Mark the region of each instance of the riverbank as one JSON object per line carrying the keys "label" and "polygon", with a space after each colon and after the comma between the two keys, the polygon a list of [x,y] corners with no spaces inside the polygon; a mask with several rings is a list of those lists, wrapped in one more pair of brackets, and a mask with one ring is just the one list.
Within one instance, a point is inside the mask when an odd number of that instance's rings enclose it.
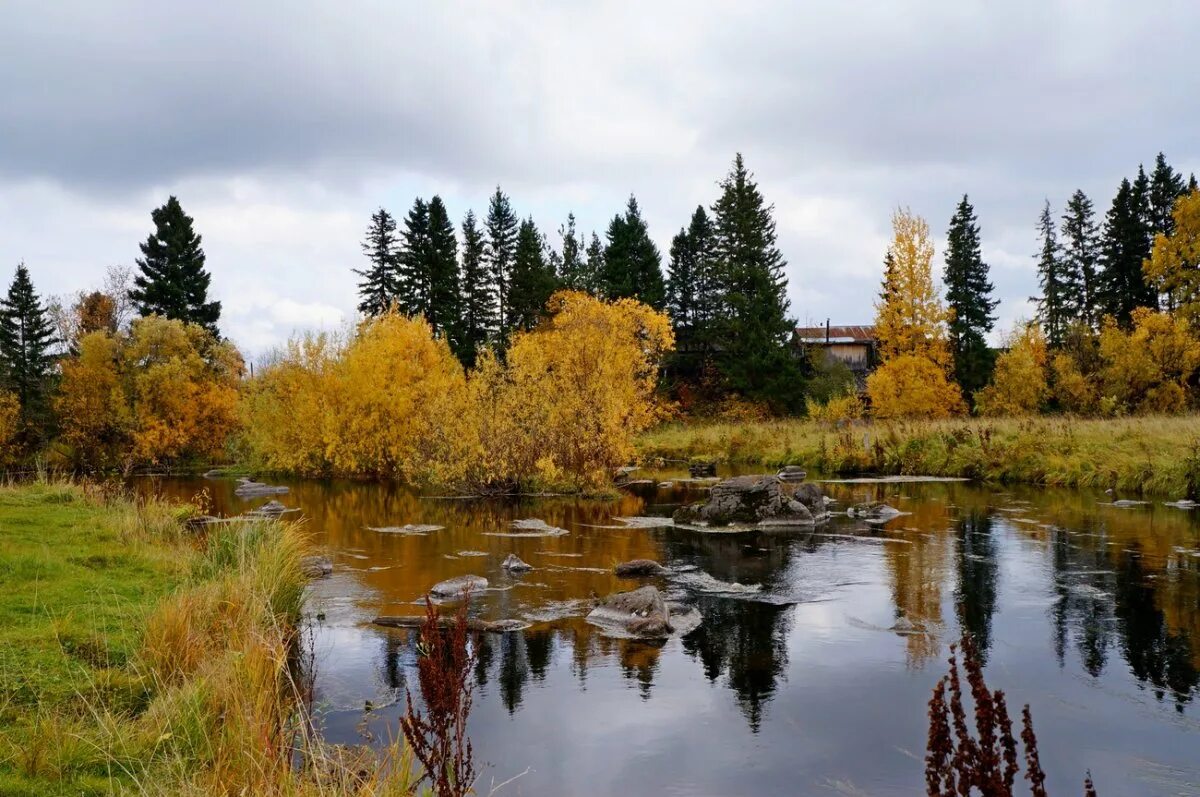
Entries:
{"label": "riverbank", "polygon": [[925,475],[968,478],[1007,483],[1113,489],[1119,492],[1195,498],[1200,486],[1200,416],[1146,417],[1107,420],[1063,418],[1045,418],[874,423],[862,422],[840,428],[799,419],[746,423],[678,423],[657,428],[638,437],[637,448],[642,461],[706,459],[723,463],[770,467],[796,462],[827,474]]}
{"label": "riverbank", "polygon": [[[222,524],[198,538],[183,523],[198,508],[154,500],[136,502],[71,483],[0,487],[0,580],[6,584],[0,599],[0,795],[219,794],[408,794],[412,782],[405,766],[375,767],[355,757],[363,777],[346,778],[345,751],[321,749],[311,738],[302,719],[303,689],[296,676],[297,637],[305,591],[301,564],[306,542],[298,526],[283,523]],[[299,750],[308,767],[293,766]]]}

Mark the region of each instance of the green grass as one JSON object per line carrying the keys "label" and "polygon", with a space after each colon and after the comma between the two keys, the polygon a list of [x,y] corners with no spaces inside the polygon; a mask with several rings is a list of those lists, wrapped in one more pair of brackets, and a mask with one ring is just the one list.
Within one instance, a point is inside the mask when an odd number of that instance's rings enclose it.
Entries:
{"label": "green grass", "polygon": [[859,423],[839,428],[797,419],[747,423],[676,423],[647,432],[638,439],[638,450],[644,461],[711,459],[725,463],[769,467],[796,462],[827,474],[871,473],[963,477],[1000,482],[1117,489],[1129,493],[1196,497],[1200,486],[1200,416],[1146,417],[1105,420],[1054,418]]}

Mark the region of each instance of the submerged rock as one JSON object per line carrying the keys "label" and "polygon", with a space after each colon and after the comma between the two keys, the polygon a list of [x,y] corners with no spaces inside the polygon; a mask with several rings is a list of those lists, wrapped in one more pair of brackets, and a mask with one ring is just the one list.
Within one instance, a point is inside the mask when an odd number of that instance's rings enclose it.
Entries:
{"label": "submerged rock", "polygon": [[614,572],[617,577],[626,578],[647,577],[660,575],[665,572],[665,568],[656,561],[645,559],[637,559],[615,565]]}
{"label": "submerged rock", "polygon": [[424,535],[444,529],[444,526],[429,524],[406,524],[402,526],[367,527],[369,530],[381,533],[407,535]]}
{"label": "submerged rock", "polygon": [[824,496],[818,486],[806,483],[786,482],[777,475],[737,476],[713,485],[708,501],[676,510],[673,519],[678,523],[700,522],[716,526],[733,524],[810,525],[826,516]]}
{"label": "submerged rock", "polygon": [[514,531],[506,532],[487,532],[485,536],[516,537],[544,537],[563,536],[569,533],[566,529],[552,526],[540,519],[531,518],[513,520],[511,526]]}
{"label": "submerged rock", "polygon": [[261,497],[270,495],[285,494],[289,492],[289,488],[285,486],[276,486],[254,481],[248,478],[243,477],[238,479],[238,484],[234,491],[236,496],[242,498],[246,498]]}
{"label": "submerged rock", "polygon": [[479,576],[468,574],[443,581],[436,584],[430,589],[430,594],[437,597],[448,598],[461,596],[464,592],[473,593],[488,589],[489,583],[487,579]]}
{"label": "submerged rock", "polygon": [[309,578],[322,578],[331,575],[333,571],[333,565],[329,558],[322,556],[306,556],[301,559],[300,564],[302,574]]}
{"label": "submerged rock", "polygon": [[526,572],[534,569],[533,566],[525,562],[514,554],[510,553],[505,559],[501,565],[504,570],[511,572]]}
{"label": "submerged rock", "polygon": [[848,516],[865,520],[869,522],[880,522],[889,520],[904,513],[888,504],[871,502],[856,505],[847,509]]}
{"label": "submerged rock", "polygon": [[[478,632],[503,633],[523,630],[529,627],[530,623],[517,619],[493,620],[485,620],[477,618],[466,618],[466,624],[467,630]],[[419,628],[425,625],[426,620],[425,616],[394,616],[382,615],[375,618],[372,623],[383,627],[404,628]],[[438,625],[443,628],[451,628],[455,626],[457,618],[450,616],[440,616],[437,620]]]}
{"label": "submerged rock", "polygon": [[645,586],[635,590],[613,594],[601,600],[587,616],[588,621],[598,625],[613,627],[634,636],[654,638],[668,636],[672,631],[670,612],[661,592],[653,586]]}
{"label": "submerged rock", "polygon": [[689,475],[693,478],[712,477],[716,476],[716,463],[711,461],[698,461],[689,462],[688,469]]}
{"label": "submerged rock", "polygon": [[276,500],[272,500],[255,509],[245,513],[245,516],[259,518],[275,518],[281,516],[284,512],[294,511]]}
{"label": "submerged rock", "polygon": [[1164,506],[1180,509],[1188,510],[1200,508],[1200,503],[1197,502],[1190,499],[1181,499],[1181,500],[1169,502],[1164,502]]}
{"label": "submerged rock", "polygon": [[807,472],[803,467],[795,465],[785,465],[777,472],[777,476],[784,481],[803,482],[807,476]]}

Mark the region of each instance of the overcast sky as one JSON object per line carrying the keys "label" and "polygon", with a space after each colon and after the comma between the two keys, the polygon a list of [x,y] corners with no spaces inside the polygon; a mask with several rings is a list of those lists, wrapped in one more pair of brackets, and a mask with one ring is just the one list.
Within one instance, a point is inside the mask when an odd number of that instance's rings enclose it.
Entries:
{"label": "overcast sky", "polygon": [[99,286],[108,264],[132,264],[150,228],[150,210],[175,193],[203,236],[224,332],[255,357],[300,329],[336,326],[353,315],[360,240],[371,212],[381,204],[401,216],[416,196],[442,195],[457,221],[470,207],[480,214],[497,183],[557,242],[556,228],[573,209],[583,230],[600,232],[633,192],[666,259],[670,239],[697,204],[710,205],[736,151],[741,151],[775,211],[798,321],[870,322],[893,208],[905,204],[928,219],[941,245],[954,205],[965,191],[976,205],[1004,325],[1031,312],[1027,299],[1036,291],[1034,226],[1044,198],[1060,213],[1068,194],[1083,187],[1104,214],[1119,182],[1162,149],[1176,169],[1200,172],[1200,72],[1195,59],[1200,3],[1038,2],[838,3],[802,10],[794,3],[645,3],[55,2],[6,0],[0,8],[0,279],[24,259],[44,296]]}

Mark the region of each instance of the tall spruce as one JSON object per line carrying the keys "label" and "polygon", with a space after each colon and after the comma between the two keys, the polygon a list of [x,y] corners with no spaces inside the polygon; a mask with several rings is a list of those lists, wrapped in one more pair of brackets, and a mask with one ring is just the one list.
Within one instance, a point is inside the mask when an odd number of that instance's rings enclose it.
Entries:
{"label": "tall spruce", "polygon": [[528,330],[533,328],[544,313],[546,305],[557,284],[556,276],[545,254],[545,241],[530,217],[521,223],[518,231],[509,287],[509,311],[512,330]]}
{"label": "tall spruce", "polygon": [[468,212],[462,224],[462,253],[459,304],[461,317],[459,334],[456,343],[456,352],[466,367],[473,367],[479,348],[489,340],[490,331],[496,327],[496,306],[489,271],[485,262],[485,244],[483,234],[472,211]]}
{"label": "tall spruce", "polygon": [[436,195],[429,202],[429,256],[428,265],[430,292],[426,318],[437,335],[447,338],[454,347],[461,334],[461,308],[459,302],[459,281],[458,247],[453,224],[442,199]]}
{"label": "tall spruce", "polygon": [[1098,308],[1101,314],[1113,316],[1122,327],[1130,324],[1133,310],[1138,307],[1152,307],[1158,305],[1154,289],[1145,280],[1142,263],[1149,256],[1150,244],[1146,214],[1143,208],[1144,186],[1137,188],[1127,178],[1121,182],[1112,205],[1106,215],[1100,247],[1100,271],[1098,281]]}
{"label": "tall spruce", "polygon": [[487,235],[486,248],[486,258],[496,301],[497,331],[504,332],[513,326],[512,315],[509,305],[509,281],[516,250],[519,223],[508,198],[498,186],[490,200],[485,225]]}
{"label": "tall spruce", "polygon": [[713,280],[713,233],[712,224],[703,206],[698,206],[693,214],[688,227],[681,230],[673,239],[670,251],[669,275],[667,285],[666,309],[672,321],[676,336],[676,348],[681,351],[690,351],[702,346],[705,333],[714,313]]}
{"label": "tall spruce", "polygon": [[1155,166],[1150,178],[1149,201],[1151,235],[1160,234],[1169,236],[1174,229],[1174,221],[1172,213],[1176,199],[1186,191],[1182,175],[1176,172],[1167,162],[1164,155],[1161,151],[1156,157]]}
{"label": "tall spruce", "polygon": [[172,194],[164,205],[154,210],[151,215],[155,230],[140,247],[143,256],[136,261],[139,270],[129,295],[141,316],[155,314],[202,326],[216,334],[221,310],[220,302],[207,300],[211,277],[205,266],[206,261],[201,236],[194,231],[192,218],[184,212],[177,198]]}
{"label": "tall spruce", "polygon": [[21,263],[17,267],[15,276],[0,306],[0,363],[3,369],[3,380],[5,388],[15,394],[20,404],[23,429],[20,436],[27,438],[31,433],[36,436],[43,427],[48,414],[48,398],[54,359],[53,349],[57,342],[50,319],[34,288],[25,264]]}
{"label": "tall spruce", "polygon": [[1088,328],[1095,329],[1099,322],[1098,282],[1099,242],[1092,201],[1080,190],[1076,190],[1068,202],[1062,219],[1061,234],[1062,270],[1063,281],[1068,291],[1068,304],[1071,320],[1081,322]]}
{"label": "tall spruce", "polygon": [[370,264],[367,268],[353,272],[363,279],[358,286],[360,300],[357,310],[365,316],[377,316],[387,311],[399,295],[398,270],[399,243],[396,233],[396,221],[388,211],[381,207],[372,216],[362,244],[362,249]]}
{"label": "tall spruce", "polygon": [[1062,254],[1057,238],[1057,231],[1051,212],[1050,204],[1047,199],[1038,221],[1038,233],[1041,244],[1037,267],[1041,294],[1036,300],[1038,308],[1037,316],[1051,346],[1057,348],[1063,346],[1074,315],[1070,303],[1074,287],[1069,280],[1064,280]]}
{"label": "tall spruce", "polygon": [[954,363],[954,377],[967,397],[988,384],[994,359],[984,336],[992,330],[995,320],[994,311],[998,303],[991,297],[994,287],[989,280],[989,268],[982,260],[979,225],[974,209],[965,193],[950,222],[943,278],[948,306],[953,312],[948,331]]}
{"label": "tall spruce", "polygon": [[616,215],[610,223],[607,235],[608,242],[605,251],[603,279],[606,298],[635,298],[657,309],[662,309],[665,303],[665,282],[663,277],[659,250],[650,238],[635,197],[631,194],[624,215]]}
{"label": "tall spruce", "polygon": [[405,218],[403,228],[400,235],[401,241],[398,257],[397,280],[399,289],[397,304],[400,311],[407,315],[423,314],[428,316],[432,293],[430,265],[432,257],[429,205],[424,199],[417,197]]}
{"label": "tall spruce", "polygon": [[573,213],[569,213],[566,224],[559,227],[559,234],[562,244],[561,254],[557,254],[557,272],[559,280],[563,287],[573,290],[586,290],[585,284],[585,276],[586,264],[583,240],[577,231],[576,220]]}
{"label": "tall spruce", "polygon": [[581,278],[581,289],[594,296],[601,296],[603,289],[602,279],[605,269],[605,249],[598,235],[593,231],[587,247]]}
{"label": "tall spruce", "polygon": [[717,363],[726,388],[752,399],[766,401],[778,409],[796,409],[802,397],[802,382],[798,364],[788,346],[795,324],[788,316],[786,262],[776,245],[776,231],[772,206],[766,204],[739,152],[727,177],[720,183],[721,195],[712,207],[714,275],[720,302],[713,329]]}

